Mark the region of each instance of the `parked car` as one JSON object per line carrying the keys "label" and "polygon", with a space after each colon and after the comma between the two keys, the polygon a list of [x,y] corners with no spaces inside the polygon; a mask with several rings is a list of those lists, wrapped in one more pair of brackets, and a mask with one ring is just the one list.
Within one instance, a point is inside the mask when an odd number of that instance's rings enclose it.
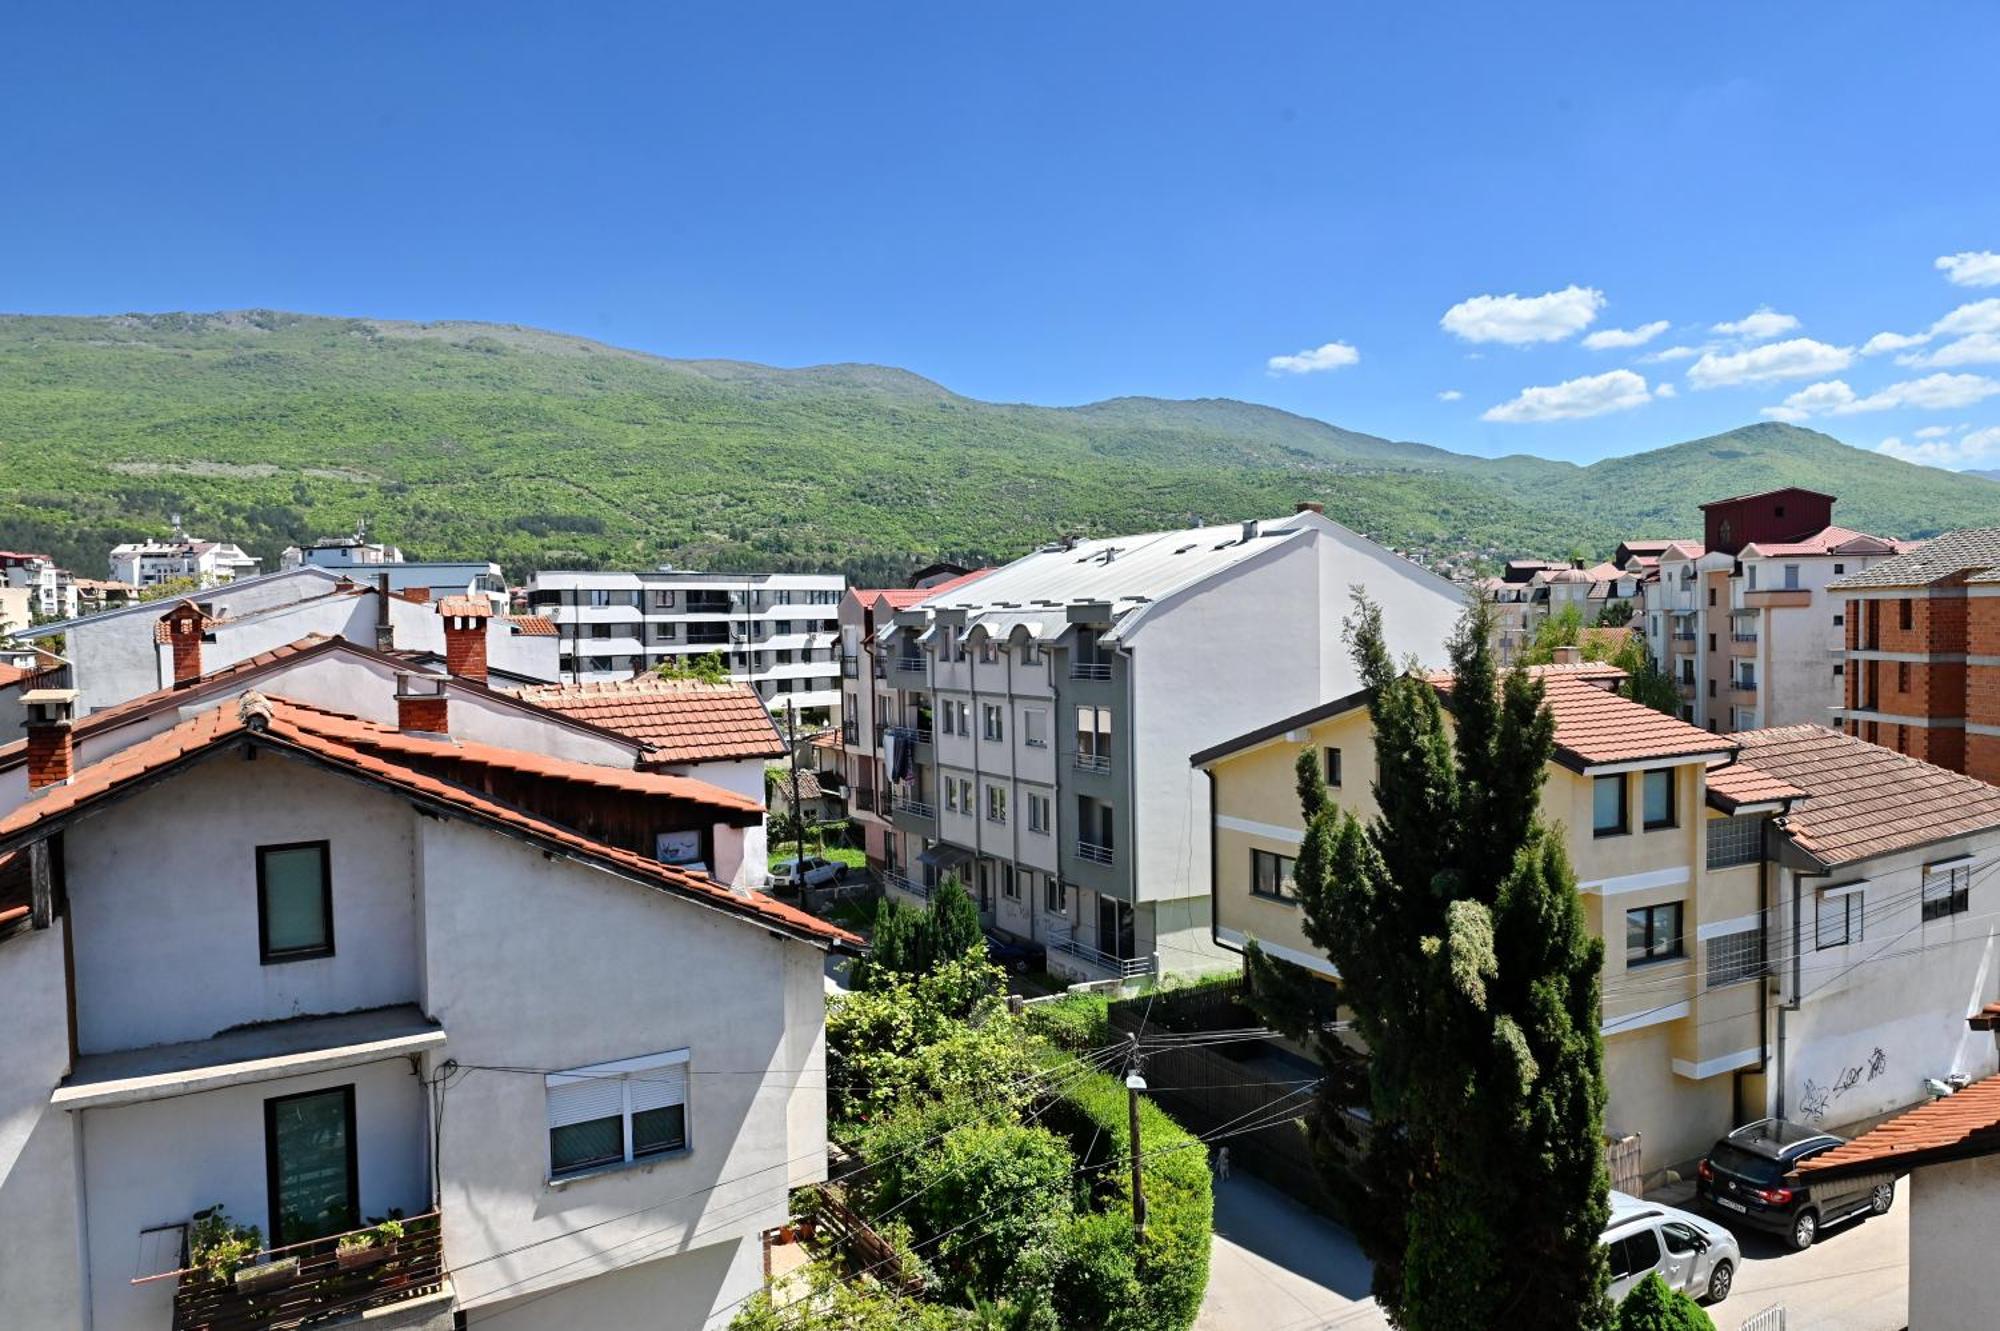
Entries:
{"label": "parked car", "polygon": [[1705,1302],[1719,1302],[1728,1296],[1741,1256],[1738,1240],[1727,1229],[1692,1213],[1613,1190],[1610,1195],[1612,1216],[1601,1240],[1608,1250],[1611,1280],[1608,1292],[1614,1303],[1622,1300],[1632,1287],[1655,1271],[1671,1286]]}
{"label": "parked car", "polygon": [[989,960],[1017,974],[1023,974],[1044,968],[1046,962],[1045,947],[1039,943],[1015,938],[990,928],[984,932]]}
{"label": "parked car", "polygon": [[1824,1227],[1857,1214],[1887,1214],[1893,1203],[1894,1181],[1880,1177],[1794,1185],[1786,1180],[1801,1162],[1844,1144],[1845,1138],[1779,1119],[1764,1119],[1737,1129],[1716,1143],[1698,1167],[1697,1196],[1711,1211],[1725,1218],[1781,1235],[1797,1251],[1810,1247]]}
{"label": "parked car", "polygon": [[798,888],[802,882],[809,887],[825,886],[839,881],[844,873],[845,865],[817,856],[806,856],[802,858],[789,857],[771,862],[769,866],[769,881],[772,886],[782,888]]}

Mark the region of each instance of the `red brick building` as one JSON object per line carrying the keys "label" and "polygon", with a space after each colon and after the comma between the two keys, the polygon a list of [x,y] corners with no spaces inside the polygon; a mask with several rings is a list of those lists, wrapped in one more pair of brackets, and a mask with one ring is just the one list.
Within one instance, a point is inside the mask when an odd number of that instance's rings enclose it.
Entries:
{"label": "red brick building", "polygon": [[1910,552],[1833,582],[1829,590],[1845,598],[1845,700],[1838,717],[1846,733],[2000,785],[2000,528],[1949,532]]}

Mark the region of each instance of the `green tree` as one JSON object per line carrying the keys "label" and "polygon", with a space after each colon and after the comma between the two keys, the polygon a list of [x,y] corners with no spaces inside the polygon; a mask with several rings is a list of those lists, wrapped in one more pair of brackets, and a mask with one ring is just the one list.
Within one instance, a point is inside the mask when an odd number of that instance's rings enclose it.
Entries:
{"label": "green tree", "polygon": [[1619,1306],[1614,1331],[1714,1331],[1714,1322],[1693,1298],[1669,1287],[1655,1271],[1633,1288]]}
{"label": "green tree", "polygon": [[1598,615],[1597,624],[1602,627],[1622,627],[1630,624],[1634,614],[1634,607],[1628,599],[1608,602]]}
{"label": "green tree", "polygon": [[[1368,695],[1377,753],[1376,817],[1366,826],[1328,800],[1314,767],[1299,763],[1301,809],[1313,809],[1295,867],[1305,931],[1340,971],[1335,997],[1366,1053],[1321,1019],[1330,1001],[1324,983],[1252,949],[1252,990],[1270,1022],[1314,1039],[1327,1074],[1308,1126],[1317,1161],[1373,1262],[1376,1297],[1397,1325],[1416,1331],[1480,1331],[1497,1325],[1597,1329],[1609,1325],[1605,1261],[1598,1240],[1608,1213],[1600,1140],[1604,1093],[1598,1007],[1602,945],[1588,935],[1562,840],[1539,819],[1540,789],[1555,730],[1538,682],[1520,670],[1501,675],[1491,656],[1490,610],[1474,604],[1450,641],[1450,723],[1437,690],[1414,670],[1397,670],[1386,649],[1379,609],[1358,594],[1348,637]],[[1363,1135],[1351,1125],[1364,1107],[1372,1127]]]}
{"label": "green tree", "polygon": [[200,581],[191,576],[166,579],[153,585],[140,588],[135,599],[140,603],[191,597],[201,589]]}
{"label": "green tree", "polygon": [[669,680],[688,680],[712,684],[726,684],[731,680],[723,652],[718,650],[696,656],[670,657],[655,669],[656,675]]}
{"label": "green tree", "polygon": [[1557,648],[1577,646],[1584,661],[1606,663],[1624,670],[1628,678],[1619,685],[1620,695],[1671,716],[1680,715],[1680,697],[1672,679],[1659,669],[1641,633],[1636,630],[1620,633],[1601,630],[1625,626],[1630,612],[1615,626],[1608,617],[1601,617],[1596,627],[1586,626],[1576,606],[1567,606],[1538,624],[1534,640],[1522,650],[1518,663],[1525,666],[1553,663]]}
{"label": "green tree", "polygon": [[920,964],[927,968],[942,961],[964,957],[976,950],[983,959],[984,943],[977,907],[957,877],[947,875],[933,891],[918,935]]}

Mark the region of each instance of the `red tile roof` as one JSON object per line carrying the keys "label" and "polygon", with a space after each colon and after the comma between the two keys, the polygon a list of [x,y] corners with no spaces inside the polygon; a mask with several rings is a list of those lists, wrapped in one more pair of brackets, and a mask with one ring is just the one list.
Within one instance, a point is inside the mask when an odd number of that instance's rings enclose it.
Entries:
{"label": "red tile roof", "polygon": [[617,732],[649,746],[646,762],[685,763],[780,756],[787,749],[767,709],[751,687],[741,683],[715,684],[645,675],[634,678],[596,683],[532,685],[513,691],[513,696],[549,710]]}
{"label": "red tile roof", "polygon": [[1880,537],[1837,526],[1829,526],[1809,536],[1791,542],[1754,542],[1742,552],[1760,556],[1827,555],[1837,552],[1895,554],[1909,547],[1908,543]]}
{"label": "red tile roof", "polygon": [[1742,747],[1742,758],[1758,769],[1805,792],[1786,817],[1786,830],[1793,843],[1827,868],[1975,832],[2000,829],[2000,789],[1822,726],[1808,724],[1737,733],[1729,737]]}
{"label": "red tile roof", "polygon": [[1774,803],[1798,799],[1804,796],[1804,791],[1767,773],[1747,762],[1739,760],[1709,768],[1706,774],[1706,786],[1708,801],[1722,811],[1731,812],[1746,805]]}
{"label": "red tile roof", "polygon": [[[1528,673],[1543,683],[1546,702],[1555,718],[1557,759],[1577,768],[1733,751],[1732,741],[1618,695],[1611,687],[1625,678],[1625,671],[1605,663],[1586,663],[1529,667]],[[1451,677],[1435,673],[1430,681],[1448,694]]]}
{"label": "red tile roof", "polygon": [[927,587],[916,588],[872,589],[856,593],[864,599],[880,598],[888,601],[891,607],[898,610],[910,608],[933,596],[955,590],[979,579],[995,570],[983,567]]}
{"label": "red tile roof", "polygon": [[31,670],[9,665],[0,664],[0,688],[5,688],[19,681],[36,672]]}
{"label": "red tile roof", "polygon": [[492,613],[491,603],[485,598],[469,596],[451,596],[440,599],[436,604],[439,615],[454,617],[491,617]]}
{"label": "red tile roof", "polygon": [[[302,706],[288,700],[251,693],[203,712],[81,770],[66,784],[48,787],[0,819],[0,843],[24,840],[98,800],[230,742],[246,740],[287,748],[438,803],[482,822],[518,831],[548,846],[578,854],[627,876],[803,937],[855,945],[859,937],[757,892],[738,892],[693,873],[593,839],[382,755],[366,723]],[[542,764],[562,762],[531,754],[514,754],[515,770],[532,771]],[[687,780],[633,775],[648,780]],[[365,742],[346,743],[343,735]]]}
{"label": "red tile roof", "polygon": [[1797,1174],[1808,1183],[1815,1177],[1861,1174],[1887,1170],[1900,1171],[1927,1164],[2000,1152],[2000,1076],[1991,1076],[1932,1103],[1921,1105],[1883,1123],[1851,1141],[1799,1164]]}
{"label": "red tile roof", "polygon": [[504,617],[520,636],[543,637],[553,637],[558,636],[557,626],[553,620],[541,616],[525,615],[509,615]]}

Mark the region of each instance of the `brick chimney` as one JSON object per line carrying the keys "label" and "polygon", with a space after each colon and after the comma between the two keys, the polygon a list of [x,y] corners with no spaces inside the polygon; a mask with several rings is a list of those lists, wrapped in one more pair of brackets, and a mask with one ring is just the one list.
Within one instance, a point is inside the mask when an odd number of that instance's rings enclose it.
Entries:
{"label": "brick chimney", "polygon": [[29,716],[25,723],[27,780],[30,792],[71,780],[74,769],[72,721],[78,690],[66,687],[38,687],[26,691],[21,698]]}
{"label": "brick chimney", "polygon": [[1560,665],[1579,665],[1583,663],[1583,655],[1581,646],[1570,645],[1554,647],[1552,657],[1553,664]]}
{"label": "brick chimney", "polygon": [[1311,512],[1324,515],[1324,503],[1319,501],[1298,501],[1295,506],[1295,513]]}
{"label": "brick chimney", "polygon": [[202,676],[202,638],[211,621],[192,601],[181,600],[165,613],[159,621],[157,637],[171,646],[172,683],[174,687],[185,687]]}
{"label": "brick chimney", "polygon": [[403,731],[443,735],[449,734],[447,684],[443,678],[406,672],[398,674],[396,697],[399,729]]}
{"label": "brick chimney", "polygon": [[470,596],[446,597],[438,602],[438,610],[444,621],[446,666],[451,675],[483,684],[487,682],[487,629],[491,614],[490,604],[483,598]]}

